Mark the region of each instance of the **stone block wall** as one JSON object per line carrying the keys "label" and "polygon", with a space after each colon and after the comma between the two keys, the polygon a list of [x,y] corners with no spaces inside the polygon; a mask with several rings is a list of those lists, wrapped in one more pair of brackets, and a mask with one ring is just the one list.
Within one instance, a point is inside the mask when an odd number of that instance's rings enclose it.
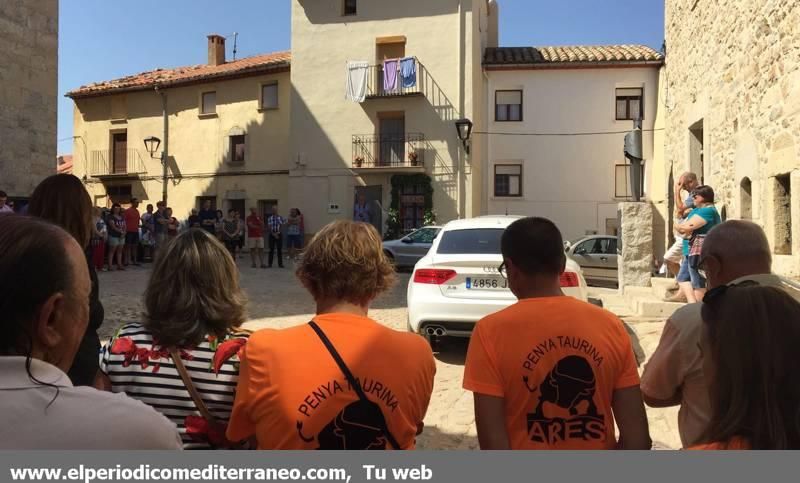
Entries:
{"label": "stone block wall", "polygon": [[6,191],[11,197],[28,197],[37,184],[45,177],[56,172],[57,80],[58,36],[58,0],[1,0],[0,5],[0,190]]}
{"label": "stone block wall", "polygon": [[[667,178],[671,169],[675,176],[688,169],[702,173],[705,183],[711,185],[717,193],[717,208],[729,218],[751,218],[763,226],[774,248],[776,272],[793,276],[800,276],[800,224],[790,222],[798,219],[800,208],[800,185],[796,181],[800,172],[800,3],[796,0],[666,0],[666,60],[665,77],[660,98],[666,113],[665,156],[661,175]],[[699,148],[702,141],[702,170]]]}
{"label": "stone block wall", "polygon": [[622,292],[625,287],[633,286],[646,287],[651,285],[651,278],[653,267],[653,229],[654,209],[651,204],[643,202],[626,202],[618,204],[618,209],[620,221],[621,254],[618,258],[618,272],[619,288]]}

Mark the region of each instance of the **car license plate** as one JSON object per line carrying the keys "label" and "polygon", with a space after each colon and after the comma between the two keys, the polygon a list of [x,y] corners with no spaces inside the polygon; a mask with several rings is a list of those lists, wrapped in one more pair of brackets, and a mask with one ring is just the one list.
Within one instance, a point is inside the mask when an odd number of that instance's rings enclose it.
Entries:
{"label": "car license plate", "polygon": [[496,278],[476,278],[466,277],[466,289],[473,290],[504,290],[508,289],[508,285],[507,280]]}

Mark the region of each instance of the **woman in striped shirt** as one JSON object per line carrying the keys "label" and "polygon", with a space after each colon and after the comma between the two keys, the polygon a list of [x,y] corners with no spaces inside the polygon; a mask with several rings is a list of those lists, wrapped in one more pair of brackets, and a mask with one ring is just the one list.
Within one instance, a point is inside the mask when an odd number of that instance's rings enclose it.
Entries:
{"label": "woman in striped shirt", "polygon": [[[229,447],[233,444],[221,438],[230,415],[239,374],[238,350],[245,345],[249,333],[237,329],[245,320],[245,297],[239,286],[237,268],[224,246],[212,235],[202,230],[189,230],[179,235],[158,254],[145,296],[145,311],[142,322],[124,325],[102,350],[98,387],[115,392],[122,392],[155,408],[177,425],[186,449],[203,449]],[[178,356],[205,407],[199,410],[171,355]],[[205,408],[215,420],[210,422],[203,415]]]}

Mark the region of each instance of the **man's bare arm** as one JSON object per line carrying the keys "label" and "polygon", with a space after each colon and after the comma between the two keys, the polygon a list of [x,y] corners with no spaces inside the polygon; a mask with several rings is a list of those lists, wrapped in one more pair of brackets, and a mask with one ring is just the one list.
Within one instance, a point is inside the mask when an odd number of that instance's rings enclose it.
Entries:
{"label": "man's bare arm", "polygon": [[620,431],[620,438],[617,449],[630,450],[648,450],[652,448],[647,417],[639,385],[615,390],[612,399],[612,407],[615,419]]}
{"label": "man's bare arm", "polygon": [[505,403],[503,398],[475,393],[474,400],[476,423],[480,447],[483,450],[511,450],[509,438],[505,425]]}

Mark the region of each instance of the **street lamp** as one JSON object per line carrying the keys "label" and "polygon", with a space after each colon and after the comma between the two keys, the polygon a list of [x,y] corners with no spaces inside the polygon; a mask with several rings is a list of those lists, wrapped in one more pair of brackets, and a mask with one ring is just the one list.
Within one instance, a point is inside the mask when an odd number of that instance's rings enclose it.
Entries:
{"label": "street lamp", "polygon": [[146,148],[152,159],[155,153],[158,149],[160,145],[161,141],[160,139],[154,136],[151,136],[143,140]]}
{"label": "street lamp", "polygon": [[472,121],[466,118],[463,118],[455,121],[455,125],[457,130],[459,140],[462,142],[464,149],[467,154],[470,152],[468,142],[470,138],[472,130],[473,125]]}

